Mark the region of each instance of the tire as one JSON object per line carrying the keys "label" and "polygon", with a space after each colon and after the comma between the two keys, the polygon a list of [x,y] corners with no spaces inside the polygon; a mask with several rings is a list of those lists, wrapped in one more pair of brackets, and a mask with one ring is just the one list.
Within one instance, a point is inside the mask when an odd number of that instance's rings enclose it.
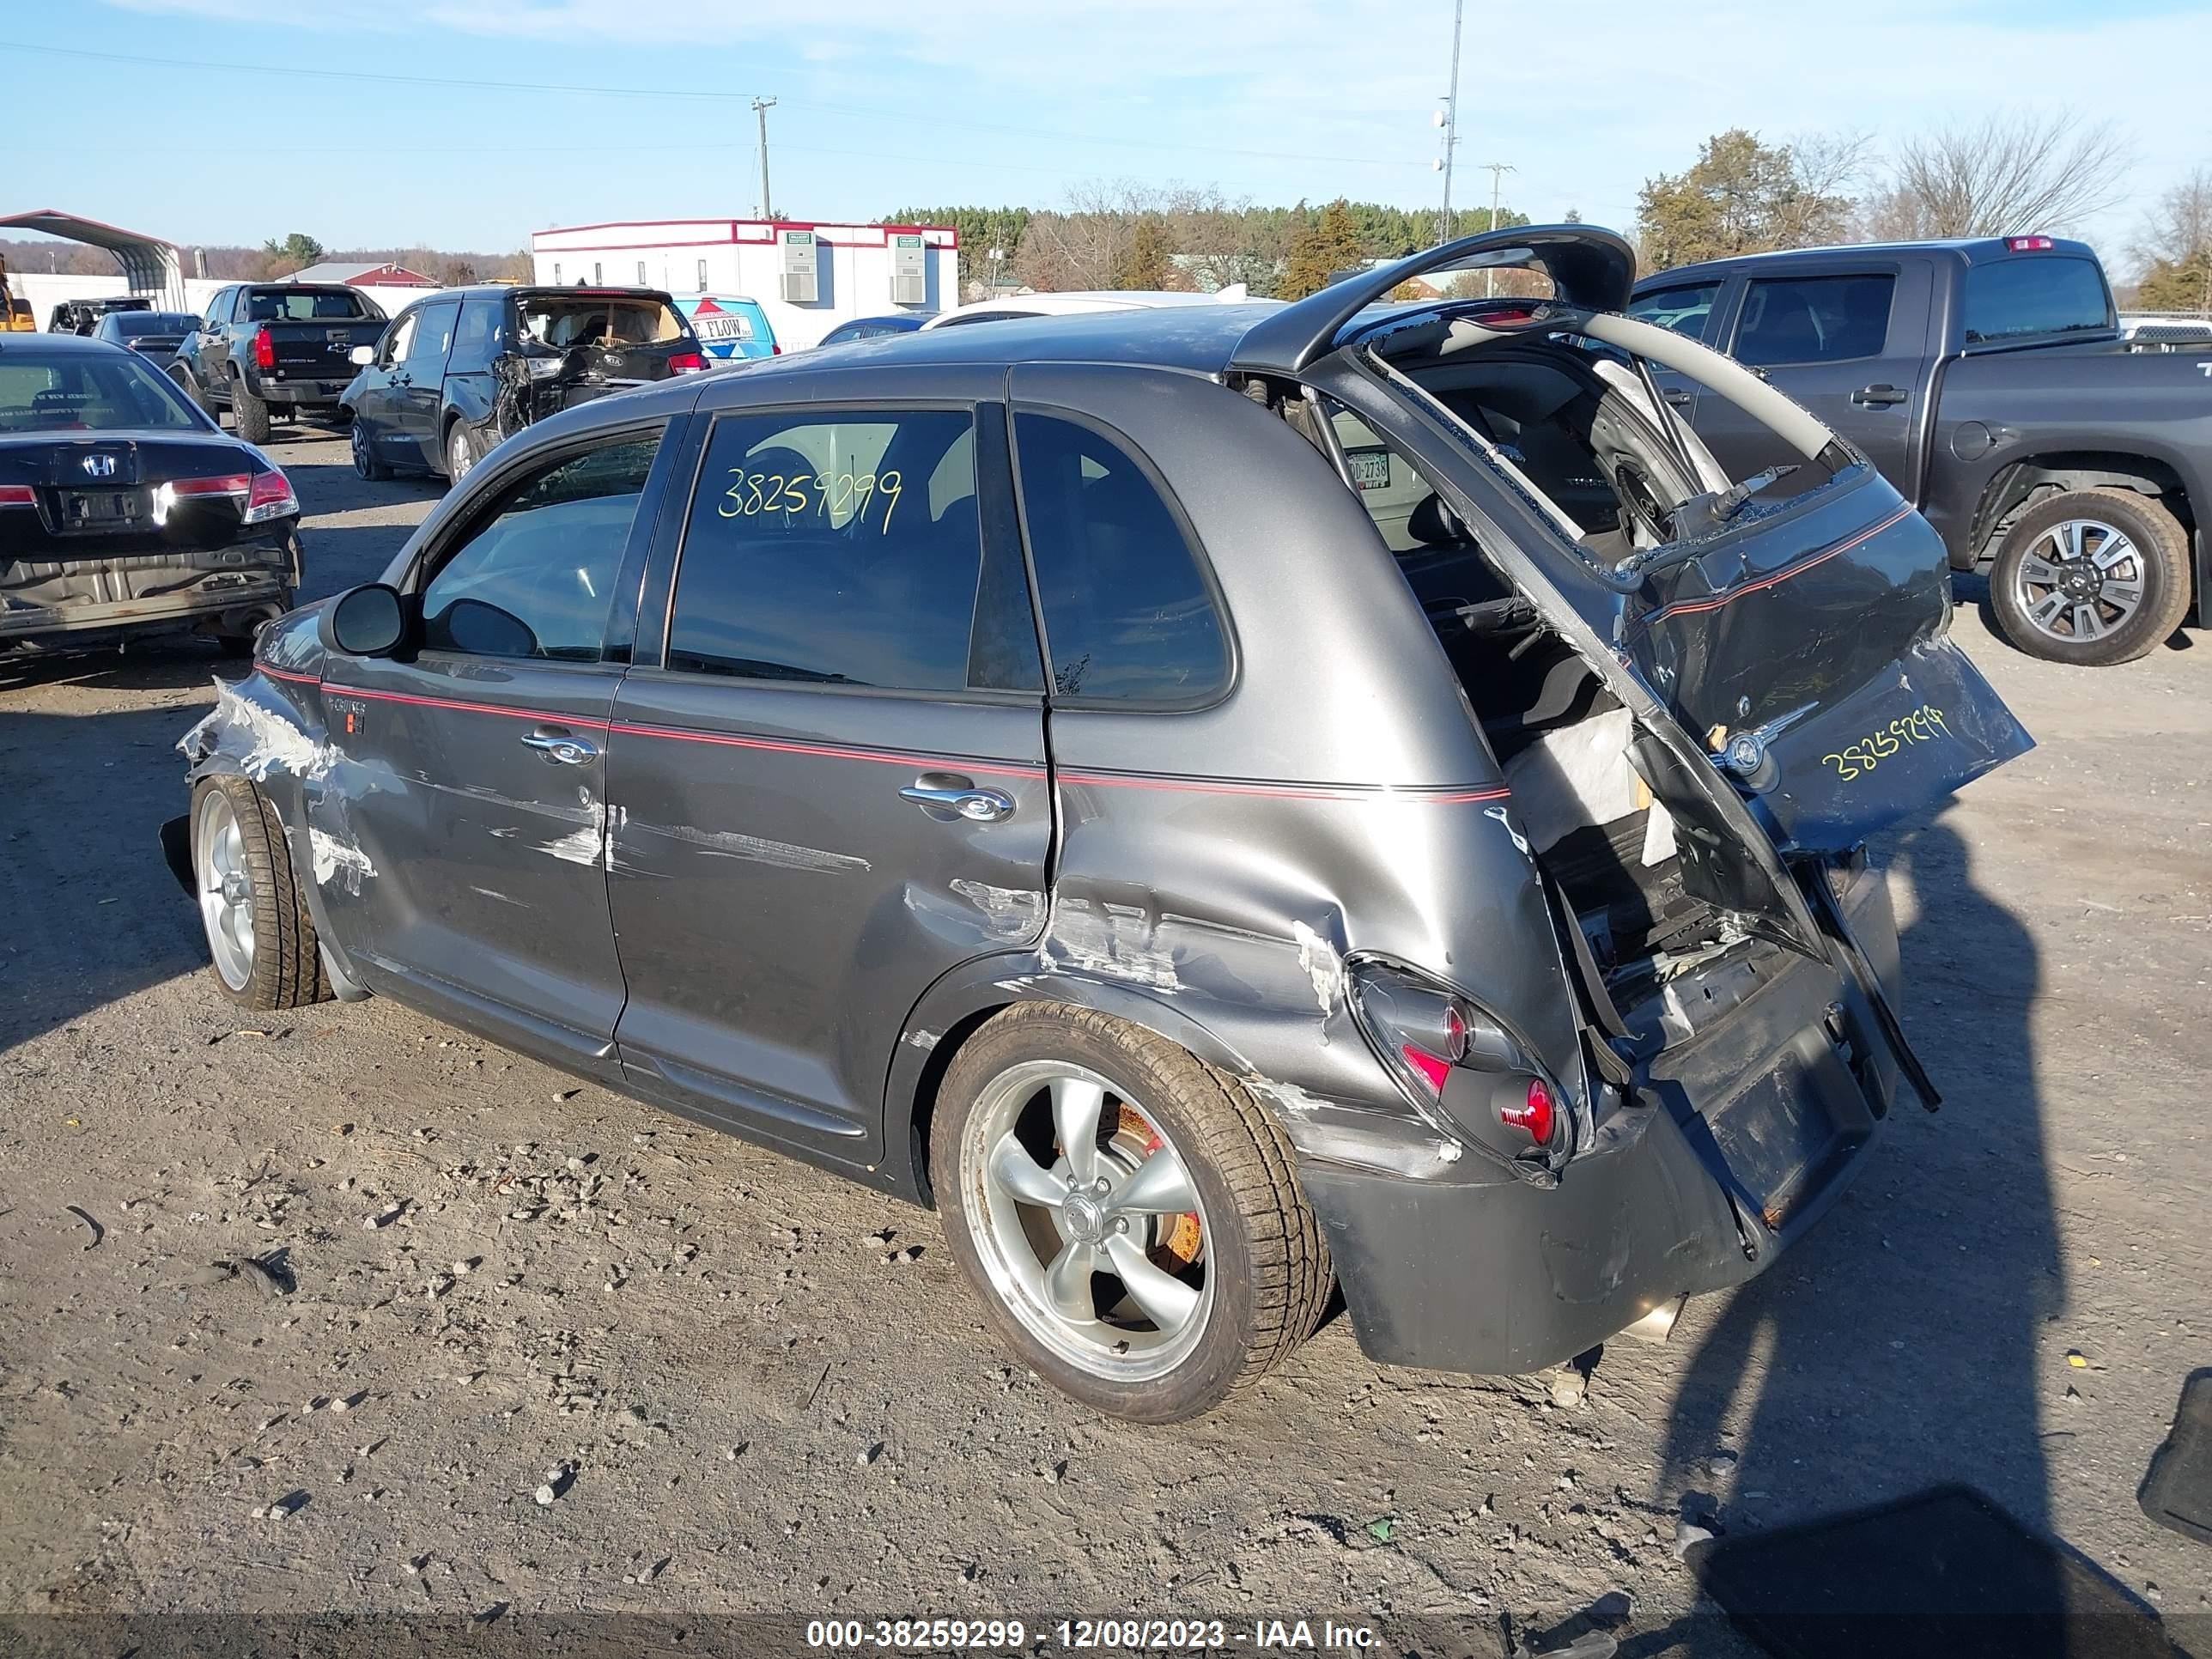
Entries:
{"label": "tire", "polygon": [[354,468],[359,477],[367,481],[385,481],[393,477],[392,469],[375,456],[370,447],[374,440],[367,423],[356,415],[349,424],[349,444]]}
{"label": "tire", "polygon": [[269,404],[266,398],[258,398],[247,390],[244,376],[233,375],[230,384],[230,425],[249,444],[266,444],[269,441]]}
{"label": "tire", "polygon": [[191,846],[196,896],[213,961],[214,977],[226,996],[242,1007],[259,1011],[295,1007],[328,1000],[332,994],[323,969],[318,941],[291,864],[280,820],[269,799],[251,781],[231,775],[203,778],[192,793]]}
{"label": "tire", "polygon": [[472,428],[467,421],[458,417],[448,423],[441,451],[445,472],[449,486],[461,482],[481,458],[477,441]]}
{"label": "tire", "polygon": [[[1085,1407],[1138,1423],[1170,1423],[1198,1416],[1249,1388],[1312,1333],[1327,1304],[1334,1278],[1317,1221],[1297,1182],[1292,1149],[1278,1121],[1240,1085],[1158,1035],[1101,1012],[1054,1003],[1024,1003],[996,1015],[959,1048],[941,1082],[931,1134],[931,1170],[949,1243],[1002,1340],[1036,1373]],[[1059,1126],[1064,1117],[1079,1137],[1087,1107],[1097,1186],[1079,1186]],[[1194,1200],[1194,1210],[1147,1208],[1153,1203]],[[1060,1263],[1073,1264],[1064,1281],[1052,1276]]]}
{"label": "tire", "polygon": [[2007,532],[1990,574],[1990,601],[1997,626],[2009,642],[2033,657],[2077,665],[2112,665],[2141,658],[2179,629],[2191,600],[2188,537],[2176,519],[2157,501],[2126,489],[2097,489],[2060,492],[2032,507]]}
{"label": "tire", "polygon": [[189,369],[179,364],[171,367],[170,376],[186,397],[212,421],[220,426],[220,416],[216,407],[203,392]]}

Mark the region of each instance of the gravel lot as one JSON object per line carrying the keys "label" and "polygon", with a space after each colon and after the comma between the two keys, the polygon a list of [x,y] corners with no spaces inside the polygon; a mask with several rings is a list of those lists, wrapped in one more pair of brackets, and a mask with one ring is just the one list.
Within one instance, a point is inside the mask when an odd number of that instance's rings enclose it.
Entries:
{"label": "gravel lot", "polygon": [[[1743,1530],[1961,1479],[2063,1536],[2212,1653],[2212,1554],[2143,1518],[2133,1495],[2190,1370],[2212,1363],[2212,635],[2122,670],[2067,671],[2009,653],[1962,603],[1959,634],[2042,744],[1887,848],[1905,941],[1910,1030],[1949,1095],[1940,1115],[1902,1109],[1850,1195],[1812,1238],[1741,1292],[1693,1304],[1666,1347],[1612,1344],[1580,1400],[1550,1379],[1468,1379],[1376,1369],[1337,1321],[1242,1407],[1176,1430],[1135,1431],[1084,1413],[1009,1364],[942,1249],[938,1219],[574,1080],[383,1000],[242,1018],[208,981],[197,922],[158,855],[156,825],[183,808],[176,738],[211,700],[212,652],[191,645],[0,671],[0,1611],[709,1612],[1058,1617],[1135,1611],[1233,1617],[1449,1615],[1498,1652],[1498,1617],[1542,1632],[1618,1589],[1636,1653],[1731,1651],[1674,1552],[1683,1504]],[[436,496],[434,483],[358,482],[341,444],[319,434],[274,446],[307,505],[310,595],[372,577]],[[281,1249],[294,1288],[214,1265]]]}

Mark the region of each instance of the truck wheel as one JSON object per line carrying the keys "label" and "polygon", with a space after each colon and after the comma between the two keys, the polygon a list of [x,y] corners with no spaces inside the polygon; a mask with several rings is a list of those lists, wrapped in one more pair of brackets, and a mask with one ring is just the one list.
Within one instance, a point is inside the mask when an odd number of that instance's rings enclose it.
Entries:
{"label": "truck wheel", "polygon": [[232,384],[232,401],[234,425],[237,435],[246,442],[259,444],[268,441],[270,428],[270,408],[265,400],[253,394],[240,378],[234,377]]}
{"label": "truck wheel", "polygon": [[2139,659],[2179,628],[2191,599],[2187,535],[2169,511],[2154,499],[2124,489],[2094,489],[2059,493],[2030,509],[2009,529],[1998,551],[1990,576],[1990,601],[1998,627],[2010,642],[2033,656],[2080,665],[2110,665]]}
{"label": "truck wheel", "polygon": [[1002,1340],[1037,1374],[1085,1406],[1136,1422],[1168,1423],[1201,1414],[1253,1382],[1304,1340],[1322,1314],[1334,1282],[1326,1247],[1295,1176],[1293,1152],[1279,1123],[1243,1088],[1159,1036],[1093,1010],[1030,1002],[1000,1013],[963,1044],[943,1078],[931,1132],[931,1165],[951,1250],[981,1296]]}
{"label": "truck wheel", "polygon": [[360,477],[368,481],[382,481],[392,477],[392,469],[375,456],[373,448],[374,436],[368,428],[368,424],[356,414],[349,425],[349,445],[354,468]]}
{"label": "truck wheel", "polygon": [[252,782],[240,777],[220,775],[203,779],[193,791],[191,847],[198,899],[218,983],[231,1000],[252,1010],[289,1008],[327,1000],[332,995],[323,970],[318,941],[291,865],[280,821],[272,805]]}

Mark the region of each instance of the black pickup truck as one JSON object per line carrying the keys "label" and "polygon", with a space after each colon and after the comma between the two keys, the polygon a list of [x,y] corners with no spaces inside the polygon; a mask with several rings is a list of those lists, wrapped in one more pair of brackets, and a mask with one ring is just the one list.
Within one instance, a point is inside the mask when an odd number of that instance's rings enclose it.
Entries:
{"label": "black pickup truck", "polygon": [[[1729,351],[1856,446],[1942,534],[1957,570],[1990,564],[1991,609],[2009,641],[2037,657],[2081,665],[2118,664],[2145,654],[2187,622],[2212,624],[2212,560],[2199,520],[2212,506],[2212,354],[2140,350],[2122,338],[2105,273],[2086,244],[2041,236],[2024,237],[1814,249],[1748,256],[1656,273],[1638,284],[1629,313]],[[1662,374],[1662,390],[1730,474],[1740,477],[1794,459],[1723,400]]]}
{"label": "black pickup truck", "polygon": [[351,356],[355,345],[374,343],[386,328],[386,317],[370,298],[346,285],[244,283],[218,290],[210,301],[201,330],[185,338],[169,373],[211,416],[228,407],[239,436],[252,443],[267,441],[272,411],[296,417],[341,421],[340,396],[355,373]]}

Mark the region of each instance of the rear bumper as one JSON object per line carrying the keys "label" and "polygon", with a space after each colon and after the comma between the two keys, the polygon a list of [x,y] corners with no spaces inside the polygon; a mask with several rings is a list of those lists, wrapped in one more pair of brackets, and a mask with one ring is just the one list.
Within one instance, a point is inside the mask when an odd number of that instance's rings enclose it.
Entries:
{"label": "rear bumper", "polygon": [[254,395],[272,404],[285,406],[337,406],[353,376],[350,369],[339,378],[319,378],[301,370],[295,379],[289,370],[285,379],[277,379],[270,372],[256,371],[246,375],[247,388]]}
{"label": "rear bumper", "polygon": [[[1808,1231],[1846,1187],[1897,1091],[1897,1074],[1858,998],[1826,964],[1792,955],[1733,1015],[1661,1057],[1641,1104],[1615,1113],[1548,1189],[1468,1157],[1419,1178],[1305,1156],[1299,1177],[1320,1218],[1363,1351],[1381,1363],[1478,1374],[1519,1374],[1563,1363],[1683,1296],[1727,1288],[1758,1274]],[[1887,976],[1896,951],[1886,899],[1861,890],[1850,908],[1863,948]]]}
{"label": "rear bumper", "polygon": [[150,561],[141,556],[61,564],[35,586],[37,603],[0,595],[0,647],[65,639],[83,645],[104,637],[191,626],[226,635],[247,635],[255,624],[289,608],[302,575],[298,539],[288,532],[280,545],[244,544],[211,553]]}

